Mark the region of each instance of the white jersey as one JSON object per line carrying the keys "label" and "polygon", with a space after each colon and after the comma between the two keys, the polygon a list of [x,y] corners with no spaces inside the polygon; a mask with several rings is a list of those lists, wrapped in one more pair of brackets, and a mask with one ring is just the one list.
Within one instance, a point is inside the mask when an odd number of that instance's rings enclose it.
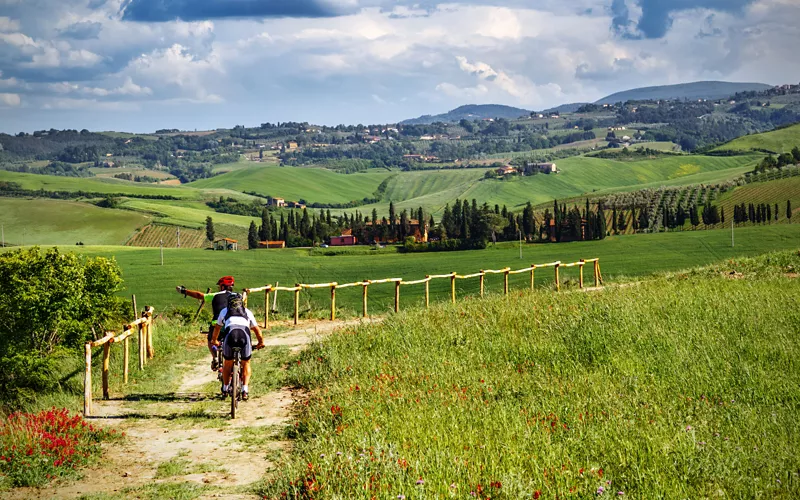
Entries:
{"label": "white jersey", "polygon": [[217,325],[230,329],[235,327],[248,328],[257,327],[258,325],[252,312],[248,309],[246,309],[247,318],[239,316],[231,316],[227,321],[225,319],[228,309],[224,308],[221,312],[217,320]]}

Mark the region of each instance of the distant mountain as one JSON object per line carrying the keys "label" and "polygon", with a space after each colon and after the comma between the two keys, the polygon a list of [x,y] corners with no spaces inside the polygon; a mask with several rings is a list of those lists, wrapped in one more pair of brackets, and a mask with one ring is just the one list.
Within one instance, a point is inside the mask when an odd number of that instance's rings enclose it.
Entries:
{"label": "distant mountain", "polygon": [[687,99],[691,100],[698,99],[722,99],[730,96],[738,92],[751,91],[766,91],[774,86],[760,83],[741,83],[714,81],[705,81],[674,85],[648,87],[633,89],[616,93],[599,100],[594,104],[611,104],[633,100]]}
{"label": "distant mountain", "polygon": [[471,120],[490,118],[499,118],[514,119],[524,116],[530,115],[531,111],[510,106],[490,104],[482,105],[473,105],[461,106],[446,113],[435,115],[426,115],[416,118],[402,121],[401,124],[410,125],[416,125],[429,124],[437,122],[457,122],[463,119]]}

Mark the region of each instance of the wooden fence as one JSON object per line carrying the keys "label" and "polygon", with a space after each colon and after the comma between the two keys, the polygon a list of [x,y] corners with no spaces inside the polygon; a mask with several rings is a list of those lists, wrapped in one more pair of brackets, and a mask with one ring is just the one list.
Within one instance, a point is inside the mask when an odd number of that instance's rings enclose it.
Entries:
{"label": "wooden fence", "polygon": [[[129,376],[130,338],[134,333],[138,331],[138,361],[139,369],[143,371],[148,359],[153,359],[155,353],[153,343],[153,318],[154,308],[146,306],[140,317],[133,322],[123,325],[123,332],[118,335],[112,331],[105,332],[105,337],[85,344],[84,412],[84,416],[91,416],[93,412],[92,379],[92,349],[101,346],[103,347],[102,373],[102,381],[103,399],[109,399],[110,354],[112,345],[122,343],[123,349],[123,362],[122,367],[123,383],[127,385]],[[136,308],[135,296],[133,302],[135,312]]]}
{"label": "wooden fence", "polygon": [[452,303],[456,303],[456,280],[462,280],[478,278],[480,283],[480,296],[484,297],[485,287],[485,276],[491,274],[502,274],[504,278],[504,296],[509,294],[509,276],[526,273],[530,273],[530,290],[534,289],[536,271],[553,267],[556,290],[561,290],[560,268],[579,267],[579,287],[584,289],[584,266],[591,264],[593,268],[594,286],[599,287],[602,281],[599,258],[595,258],[571,263],[563,263],[559,261],[546,264],[534,264],[527,268],[516,270],[509,268],[497,270],[482,270],[477,273],[466,275],[460,275],[456,272],[440,275],[428,275],[423,279],[412,281],[405,281],[401,278],[392,278],[341,284],[337,282],[317,284],[297,284],[293,287],[284,287],[268,285],[262,287],[245,289],[244,293],[245,305],[249,295],[265,291],[264,306],[264,327],[268,328],[270,307],[269,302],[271,293],[281,291],[292,292],[294,296],[293,320],[295,325],[299,322],[300,293],[305,289],[330,289],[330,320],[336,320],[336,291],[342,289],[353,287],[362,287],[362,316],[366,318],[368,314],[368,290],[371,285],[394,283],[394,312],[400,312],[400,291],[402,286],[424,285],[424,302],[427,309],[430,305],[430,281],[440,279],[450,279],[450,298]]}

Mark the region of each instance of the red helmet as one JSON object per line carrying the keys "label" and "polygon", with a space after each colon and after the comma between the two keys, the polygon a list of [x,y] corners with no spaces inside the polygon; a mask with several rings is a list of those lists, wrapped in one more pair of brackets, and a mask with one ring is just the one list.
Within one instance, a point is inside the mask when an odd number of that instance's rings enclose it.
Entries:
{"label": "red helmet", "polygon": [[224,276],[218,280],[217,285],[222,286],[230,286],[230,287],[234,286],[234,277],[232,276]]}

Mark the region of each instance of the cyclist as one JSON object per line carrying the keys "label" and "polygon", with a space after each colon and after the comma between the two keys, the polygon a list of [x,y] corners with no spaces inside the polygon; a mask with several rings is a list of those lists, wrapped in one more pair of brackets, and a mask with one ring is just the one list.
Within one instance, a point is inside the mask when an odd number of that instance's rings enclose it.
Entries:
{"label": "cyclist", "polygon": [[[212,309],[213,319],[209,326],[207,337],[207,345],[212,358],[211,370],[215,371],[219,368],[217,365],[217,359],[212,344],[212,334],[216,321],[223,309],[227,308],[228,297],[233,291],[235,280],[233,276],[224,276],[218,280],[217,284],[219,291],[215,293],[205,293],[198,291],[187,289],[183,286],[176,287],[176,290],[186,296],[205,301],[210,298],[212,303]],[[227,331],[223,331],[221,339],[222,341]]]}
{"label": "cyclist", "polygon": [[[222,345],[224,361],[223,368],[223,395],[227,394],[230,389],[233,360],[233,347],[241,348],[242,370],[244,380],[242,387],[242,400],[246,401],[249,397],[249,381],[252,373],[250,362],[253,348],[260,349],[265,347],[261,331],[252,312],[244,307],[242,296],[236,293],[230,293],[228,297],[228,303],[226,308],[222,310],[218,317],[214,328],[211,343],[216,346],[220,344],[218,336],[223,326],[228,332]],[[251,339],[251,330],[255,333],[259,343],[252,348]]]}

